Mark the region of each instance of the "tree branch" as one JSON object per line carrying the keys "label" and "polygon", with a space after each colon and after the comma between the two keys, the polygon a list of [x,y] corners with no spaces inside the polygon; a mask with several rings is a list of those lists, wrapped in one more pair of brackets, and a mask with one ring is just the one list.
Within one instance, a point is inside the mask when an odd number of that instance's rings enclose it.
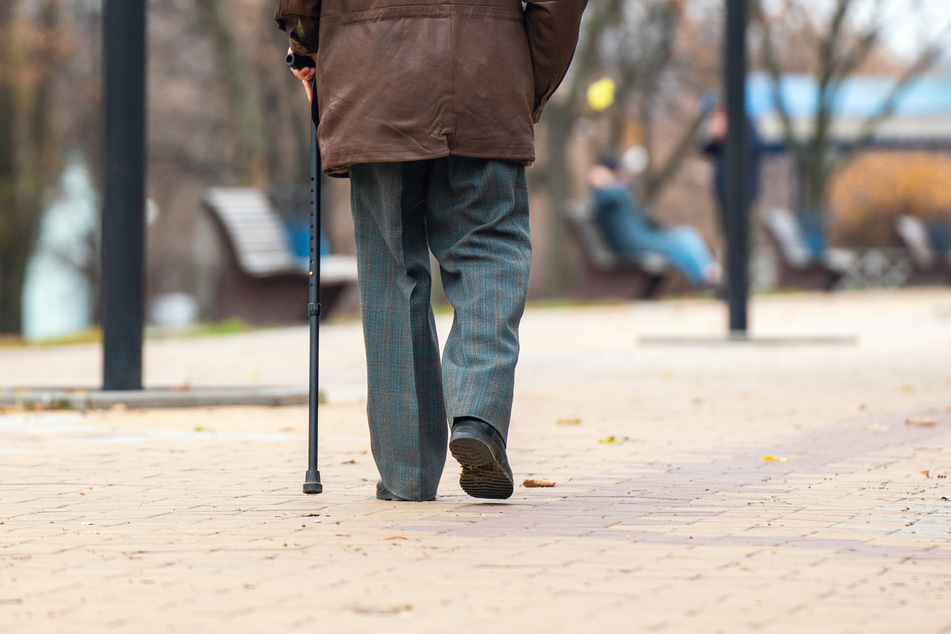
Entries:
{"label": "tree branch", "polygon": [[795,14],[805,29],[805,34],[810,41],[811,48],[816,48],[820,45],[822,38],[816,25],[809,14],[802,5],[794,0],[783,0],[786,11],[791,14]]}
{"label": "tree branch", "polygon": [[664,185],[669,182],[680,168],[687,157],[695,151],[697,137],[706,119],[706,112],[699,111],[685,130],[675,148],[661,168],[644,180],[643,185],[643,199],[646,207],[653,201],[660,193]]}
{"label": "tree branch", "polygon": [[937,43],[951,34],[951,28],[949,28],[921,53],[912,65],[905,70],[884,100],[878,112],[865,120],[855,140],[845,146],[839,157],[839,162],[844,164],[852,160],[857,151],[871,142],[883,123],[893,115],[898,103],[913,81],[932,68],[940,60],[943,50]]}
{"label": "tree branch", "polygon": [[753,15],[760,27],[761,33],[763,62],[767,72],[771,79],[773,100],[782,126],[784,138],[788,148],[796,161],[801,165],[805,165],[809,161],[805,150],[796,133],[795,128],[788,106],[782,93],[781,85],[783,72],[775,47],[774,34],[769,18],[765,13],[759,0],[754,0],[753,7]]}

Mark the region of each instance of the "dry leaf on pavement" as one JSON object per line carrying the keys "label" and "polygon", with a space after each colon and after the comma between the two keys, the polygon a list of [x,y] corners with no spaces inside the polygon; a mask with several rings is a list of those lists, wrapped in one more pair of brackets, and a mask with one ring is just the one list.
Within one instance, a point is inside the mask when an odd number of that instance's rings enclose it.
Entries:
{"label": "dry leaf on pavement", "polygon": [[541,488],[556,487],[556,482],[532,479],[527,479],[523,481],[522,486],[528,488]]}

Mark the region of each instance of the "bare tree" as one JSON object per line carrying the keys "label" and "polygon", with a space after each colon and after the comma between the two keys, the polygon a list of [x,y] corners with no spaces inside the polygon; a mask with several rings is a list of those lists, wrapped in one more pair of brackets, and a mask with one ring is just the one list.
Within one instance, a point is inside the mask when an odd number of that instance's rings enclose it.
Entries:
{"label": "bare tree", "polygon": [[[687,0],[599,0],[588,5],[579,44],[570,73],[556,98],[548,104],[543,119],[547,133],[545,159],[548,170],[547,186],[553,212],[560,217],[569,201],[573,179],[567,149],[576,124],[582,119],[606,119],[608,131],[606,146],[597,149],[618,153],[628,141],[626,131],[633,125],[639,133],[638,142],[646,152],[647,164],[636,180],[639,198],[649,206],[673,180],[685,160],[695,149],[696,137],[703,123],[703,114],[698,106],[700,94],[709,89],[719,57],[709,52],[720,43],[703,37],[689,15]],[[615,104],[602,114],[591,112],[586,101],[587,87],[595,80],[605,76],[613,78],[616,86]],[[556,222],[551,239],[558,245],[563,238]]]}
{"label": "bare tree", "polygon": [[[565,89],[566,97],[555,108],[558,112],[550,118],[569,127],[582,116],[592,116],[585,106],[585,88],[597,77],[608,76],[614,79],[616,87],[615,105],[605,113],[610,130],[606,150],[621,152],[626,138],[625,129],[635,123],[648,158],[647,166],[638,179],[641,197],[648,203],[655,199],[675,175],[686,157],[693,151],[695,138],[703,120],[703,114],[697,106],[699,94],[710,88],[709,82],[718,60],[702,55],[698,49],[711,46],[698,37],[686,14],[686,0],[656,0],[634,2],[629,0],[605,0],[589,6],[584,27],[584,36],[577,52],[572,74]],[[558,152],[557,143],[549,151]],[[565,130],[552,130],[556,134]]]}
{"label": "bare tree", "polygon": [[[772,91],[787,148],[798,171],[803,177],[802,212],[822,215],[828,205],[829,188],[833,175],[873,140],[882,123],[892,116],[900,100],[913,81],[934,66],[940,59],[943,48],[938,45],[941,38],[923,44],[917,57],[907,65],[896,69],[894,85],[873,113],[861,123],[859,133],[844,143],[834,138],[837,99],[845,81],[868,65],[882,45],[886,27],[891,26],[886,0],[872,0],[863,4],[867,19],[859,23],[858,15],[861,3],[854,0],[835,0],[827,16],[818,16],[804,0],[781,0],[773,11],[766,10],[763,0],[753,0],[753,18],[758,34],[759,58],[772,83]],[[790,57],[793,63],[810,69],[818,88],[816,107],[808,130],[804,135],[798,129],[781,87],[782,75],[790,70]],[[803,60],[803,52],[811,52],[811,59]]]}
{"label": "bare tree", "polygon": [[690,35],[684,0],[663,0],[651,3],[620,3],[620,15],[603,34],[600,66],[604,73],[617,78],[617,107],[609,111],[612,147],[615,152],[622,151],[625,138],[624,129],[634,122],[647,156],[647,163],[638,180],[640,198],[649,205],[673,179],[686,157],[693,153],[697,134],[706,115],[698,106],[700,94],[711,87],[707,83],[713,75],[714,66],[704,64],[697,48],[702,44]]}
{"label": "bare tree", "polygon": [[35,13],[29,13],[19,1],[5,0],[0,6],[0,333],[19,333],[21,325],[21,298],[27,262],[36,232],[45,188],[54,176],[59,159],[55,146],[50,79],[56,62],[61,56],[57,51],[58,0],[46,0],[33,7]]}
{"label": "bare tree", "polygon": [[235,119],[234,129],[237,141],[236,170],[240,181],[249,185],[265,185],[268,179],[265,151],[267,142],[263,119],[262,105],[256,96],[253,86],[257,78],[250,73],[234,34],[230,7],[222,0],[200,0],[197,4],[204,22],[208,28],[213,41],[216,54],[216,63],[226,84]]}

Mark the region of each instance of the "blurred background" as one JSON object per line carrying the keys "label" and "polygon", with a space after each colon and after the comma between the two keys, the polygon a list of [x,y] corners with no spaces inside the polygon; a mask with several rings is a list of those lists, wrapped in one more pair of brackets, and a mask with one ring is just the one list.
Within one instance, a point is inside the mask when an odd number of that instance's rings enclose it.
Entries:
{"label": "blurred background", "polygon": [[[758,166],[751,271],[755,292],[789,288],[841,292],[864,288],[951,283],[951,63],[951,5],[943,0],[751,0],[749,37],[750,71],[747,98]],[[234,318],[254,323],[307,320],[294,306],[279,312],[285,319],[248,313],[245,306],[260,303],[252,286],[237,284],[229,277],[242,262],[240,238],[228,224],[228,199],[209,199],[209,191],[257,192],[281,225],[290,260],[306,256],[306,187],[309,171],[309,108],[300,85],[282,65],[287,39],[273,25],[271,0],[166,0],[148,3],[148,105],[147,316],[158,325],[183,325]],[[725,0],[591,0],[571,71],[537,127],[537,162],[529,171],[534,245],[532,299],[662,296],[699,292],[674,270],[650,294],[630,282],[639,266],[613,260],[570,219],[589,206],[588,170],[601,156],[619,157],[638,207],[658,226],[694,226],[717,259],[723,252],[715,181],[718,157],[709,150],[722,79]],[[90,330],[97,323],[102,167],[102,3],[98,0],[4,0],[0,5],[0,334],[40,341]],[[328,252],[346,257],[354,252],[347,180],[325,179],[324,224]],[[348,314],[359,308],[352,285],[337,297],[334,312]],[[306,277],[297,282],[305,299]]]}

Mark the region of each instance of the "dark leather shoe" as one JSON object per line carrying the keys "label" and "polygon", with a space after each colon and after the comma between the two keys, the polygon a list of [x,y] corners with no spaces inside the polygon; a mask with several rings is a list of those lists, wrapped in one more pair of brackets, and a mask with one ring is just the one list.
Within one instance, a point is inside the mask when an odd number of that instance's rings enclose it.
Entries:
{"label": "dark leather shoe", "polygon": [[[391,501],[411,501],[404,498],[402,498],[392,493],[386,488],[381,479],[376,483],[376,497],[378,500]],[[435,497],[424,500],[420,501],[431,501],[435,500]]]}
{"label": "dark leather shoe", "polygon": [[449,450],[462,467],[460,478],[460,486],[469,495],[476,498],[497,499],[507,499],[513,494],[514,486],[513,474],[507,459],[504,443],[497,431],[487,423],[472,419],[463,419],[455,422],[452,427]]}
{"label": "dark leather shoe", "polygon": [[376,497],[378,500],[393,501],[405,501],[404,499],[399,497],[387,490],[381,479],[376,484]]}

